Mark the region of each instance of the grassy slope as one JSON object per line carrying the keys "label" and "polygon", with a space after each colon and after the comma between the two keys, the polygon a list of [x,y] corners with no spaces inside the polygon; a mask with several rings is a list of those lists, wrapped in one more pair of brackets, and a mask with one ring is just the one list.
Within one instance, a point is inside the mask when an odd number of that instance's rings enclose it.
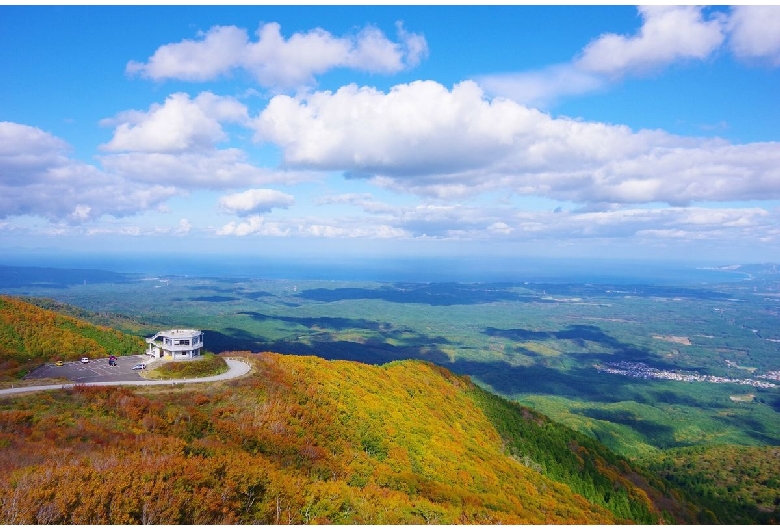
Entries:
{"label": "grassy slope", "polygon": [[93,325],[78,319],[38,307],[19,299],[7,296],[0,296],[0,379],[10,380],[21,377],[36,366],[56,359],[73,360],[85,355],[92,357],[138,353],[144,349],[144,343],[141,338],[128,335],[106,327]]}
{"label": "grassy slope", "polygon": [[154,366],[152,370],[142,374],[146,379],[167,379],[207,377],[216,375],[227,372],[229,368],[227,364],[223,358],[210,353],[207,353],[201,357],[191,361],[185,362],[165,362]]}
{"label": "grassy slope", "polygon": [[[156,523],[160,524],[261,523],[489,523],[606,524],[625,521],[626,512],[617,515],[589,501],[511,454],[517,430],[529,421],[550,434],[557,447],[569,446],[578,435],[529,412],[482,392],[467,380],[426,362],[405,361],[382,366],[265,353],[247,356],[256,367],[252,375],[232,382],[173,389],[82,388],[0,401],[0,478],[0,520],[4,523]],[[571,445],[578,456],[586,446],[599,472],[608,479],[610,491],[626,491],[653,523],[661,519],[661,509],[620,477],[638,476],[594,442]],[[543,447],[535,447],[535,462],[545,462]]]}

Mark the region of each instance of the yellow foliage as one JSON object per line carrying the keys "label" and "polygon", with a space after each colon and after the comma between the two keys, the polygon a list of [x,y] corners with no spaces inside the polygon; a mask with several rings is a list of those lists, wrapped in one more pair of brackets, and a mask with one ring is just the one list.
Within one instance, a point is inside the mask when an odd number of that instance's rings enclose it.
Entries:
{"label": "yellow foliage", "polygon": [[[255,368],[252,376],[194,391],[149,389],[95,388],[48,394],[34,402],[15,398],[5,402],[0,425],[14,437],[0,445],[0,522],[8,524],[314,524],[609,524],[617,522],[612,514],[513,459],[505,451],[501,437],[473,400],[472,383],[428,362],[408,361],[373,367],[351,362],[263,353],[245,356]],[[34,406],[33,415],[13,411]]]}

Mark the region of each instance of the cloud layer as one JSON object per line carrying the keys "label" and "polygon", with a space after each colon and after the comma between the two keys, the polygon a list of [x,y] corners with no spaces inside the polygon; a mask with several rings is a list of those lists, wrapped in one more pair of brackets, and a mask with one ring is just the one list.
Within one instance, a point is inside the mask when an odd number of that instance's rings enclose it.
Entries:
{"label": "cloud layer", "polygon": [[259,215],[251,215],[239,222],[231,222],[216,231],[217,236],[249,236],[355,238],[432,239],[474,241],[485,240],[503,242],[548,242],[596,239],[604,240],[627,239],[645,243],[694,240],[715,242],[733,240],[749,241],[760,243],[780,241],[780,212],[757,208],[705,208],[701,207],[629,208],[610,211],[581,212],[573,211],[524,211],[505,206],[474,207],[462,204],[444,204],[424,203],[414,206],[394,207],[363,196],[330,197],[326,202],[351,204],[361,209],[363,214],[346,210],[336,217],[314,216],[270,219]]}

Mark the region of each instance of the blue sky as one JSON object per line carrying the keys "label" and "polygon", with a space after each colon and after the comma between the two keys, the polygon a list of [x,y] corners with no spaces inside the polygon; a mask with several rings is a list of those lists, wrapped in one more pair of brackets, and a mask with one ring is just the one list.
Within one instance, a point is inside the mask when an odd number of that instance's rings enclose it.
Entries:
{"label": "blue sky", "polygon": [[310,256],[470,255],[684,259],[720,262],[780,260],[780,7],[474,6],[320,6],[0,7],[0,250],[46,247],[78,251],[182,251]]}

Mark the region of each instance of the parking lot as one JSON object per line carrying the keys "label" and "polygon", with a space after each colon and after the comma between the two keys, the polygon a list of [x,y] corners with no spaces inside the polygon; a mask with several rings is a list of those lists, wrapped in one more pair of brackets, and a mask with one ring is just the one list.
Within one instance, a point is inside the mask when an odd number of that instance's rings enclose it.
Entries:
{"label": "parking lot", "polygon": [[65,378],[76,383],[101,382],[113,382],[139,380],[143,379],[137,371],[131,368],[139,363],[148,363],[149,359],[146,355],[136,355],[132,356],[118,356],[116,366],[109,365],[109,358],[90,359],[88,364],[77,361],[68,361],[62,366],[57,366],[52,362],[36,369],[25,377],[26,380],[32,379],[55,378]]}

